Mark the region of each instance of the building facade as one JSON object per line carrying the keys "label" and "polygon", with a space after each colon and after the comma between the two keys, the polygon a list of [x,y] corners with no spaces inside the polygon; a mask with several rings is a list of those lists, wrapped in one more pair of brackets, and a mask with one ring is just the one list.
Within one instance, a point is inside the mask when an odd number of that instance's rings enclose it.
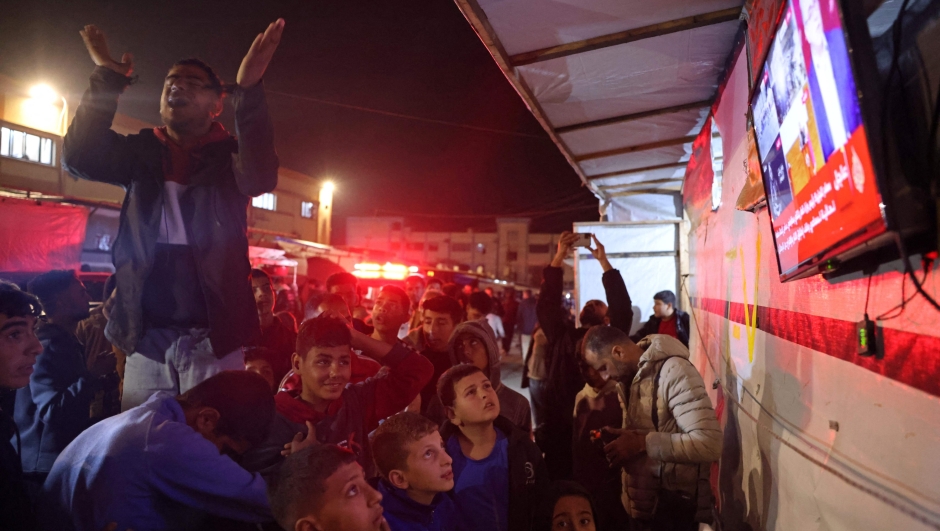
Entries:
{"label": "building facade", "polygon": [[535,286],[540,283],[543,268],[550,263],[555,251],[559,235],[533,233],[529,231],[531,219],[525,218],[497,218],[497,232],[428,232],[414,231],[406,225],[404,217],[347,217],[346,222],[347,247],[392,253],[399,260],[412,264],[438,265],[449,268],[455,266],[461,269],[492,276],[524,285]]}

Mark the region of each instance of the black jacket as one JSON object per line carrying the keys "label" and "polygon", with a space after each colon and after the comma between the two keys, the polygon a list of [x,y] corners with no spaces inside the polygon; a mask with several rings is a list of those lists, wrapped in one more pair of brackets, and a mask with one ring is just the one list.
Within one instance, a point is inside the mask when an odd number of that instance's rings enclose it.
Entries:
{"label": "black jacket", "polygon": [[[577,395],[585,385],[578,363],[578,346],[589,328],[585,327],[576,328],[568,318],[568,313],[563,304],[563,269],[547,265],[543,272],[543,279],[537,305],[538,322],[548,340],[546,365],[549,373],[543,381],[548,402],[546,406],[547,418],[536,434],[536,441],[543,446],[550,464],[553,479],[568,479],[571,475],[572,414]],[[610,325],[629,333],[633,317],[632,302],[619,270],[613,269],[603,274],[602,281],[606,292]]]}
{"label": "black jacket", "polygon": [[[247,209],[250,197],[273,191],[277,183],[278,161],[274,146],[273,129],[268,113],[262,85],[236,91],[234,104],[237,139],[207,145],[191,177],[191,185],[181,198],[181,208],[207,308],[212,348],[219,358],[238,348],[252,343],[261,332],[251,287],[247,234]],[[119,95],[131,80],[107,68],[97,67],[64,141],[62,163],[67,171],[81,178],[122,186],[127,191],[122,208],[119,232],[113,247],[113,262],[116,269],[118,293],[106,330],[107,338],[124,352],[133,353],[144,332],[142,301],[143,289],[152,267],[163,207],[164,182],[163,163],[165,147],[149,128],[135,135],[122,136],[110,130]]]}
{"label": "black jacket", "polygon": [[[677,339],[688,348],[689,342],[690,318],[688,313],[675,308]],[[659,333],[659,327],[661,319],[653,315],[637,332],[631,336],[631,340],[637,342],[647,336]]]}
{"label": "black jacket", "polygon": [[23,477],[23,473],[18,448],[20,437],[12,417],[6,412],[12,408],[14,392],[0,390],[0,529],[12,531],[32,531],[36,529],[36,523],[32,510],[32,506]]}
{"label": "black jacket", "polygon": [[[509,488],[509,500],[508,517],[509,529],[516,531],[532,531],[532,524],[540,502],[547,494],[550,484],[549,474],[539,447],[531,441],[529,435],[517,427],[507,418],[500,416],[494,421],[494,426],[508,436]],[[446,443],[450,438],[459,434],[459,428],[447,420],[440,428],[442,438]]]}

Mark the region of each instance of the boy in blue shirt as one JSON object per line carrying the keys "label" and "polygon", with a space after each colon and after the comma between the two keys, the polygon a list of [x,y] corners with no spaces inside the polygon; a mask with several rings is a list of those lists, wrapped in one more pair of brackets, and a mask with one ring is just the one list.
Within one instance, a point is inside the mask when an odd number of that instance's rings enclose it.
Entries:
{"label": "boy in blue shirt", "polygon": [[436,424],[419,414],[412,412],[403,412],[389,418],[372,433],[371,442],[376,466],[381,475],[372,482],[383,497],[384,514],[391,531],[449,531],[454,529],[456,524],[456,508],[448,492],[454,488],[454,476],[451,457],[445,451],[443,441]]}
{"label": "boy in blue shirt", "polygon": [[438,395],[445,408],[449,420],[442,426],[441,431],[447,453],[452,457],[455,480],[454,495],[458,517],[456,531],[525,531],[531,529],[533,515],[549,484],[548,472],[539,449],[525,433],[500,414],[499,400],[491,382],[484,372],[474,365],[462,364],[451,368],[442,375],[438,383]]}

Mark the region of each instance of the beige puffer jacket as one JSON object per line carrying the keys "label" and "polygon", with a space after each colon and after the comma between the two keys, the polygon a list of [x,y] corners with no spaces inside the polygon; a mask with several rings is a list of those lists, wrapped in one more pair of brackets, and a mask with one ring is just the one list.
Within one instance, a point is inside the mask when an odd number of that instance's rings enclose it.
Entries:
{"label": "beige puffer jacket", "polygon": [[[722,447],[722,432],[701,376],[689,360],[689,350],[673,336],[650,335],[638,344],[646,350],[640,359],[638,372],[629,388],[629,401],[624,413],[624,429],[651,430],[646,439],[647,452],[624,465],[622,502],[632,518],[651,519],[656,506],[657,492],[661,487],[698,496],[698,521],[710,522],[712,498],[709,481],[710,464],[720,458]],[[653,392],[657,373],[659,377],[657,405],[660,431],[655,431],[651,412]]]}

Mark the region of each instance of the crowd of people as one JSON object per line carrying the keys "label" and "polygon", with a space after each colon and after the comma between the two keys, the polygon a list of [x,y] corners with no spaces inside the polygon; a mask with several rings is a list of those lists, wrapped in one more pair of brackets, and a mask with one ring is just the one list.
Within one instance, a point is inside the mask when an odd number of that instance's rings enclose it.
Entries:
{"label": "crowd of people", "polygon": [[[356,276],[342,272],[327,278],[324,292],[289,299],[266,272],[248,265],[245,213],[249,198],[274,188],[278,164],[261,79],[285,25],[279,19],[254,41],[233,86],[223,85],[211,68],[194,58],[178,62],[168,73],[160,104],[165,126],[123,138],[110,130],[119,94],[131,83],[132,57],[112,60],[102,32],[89,25],[81,33],[97,67],[64,142],[63,163],[76,176],[123,186],[127,192],[114,251],[115,274],[108,281],[101,306],[89,313],[89,295],[74,271],[50,271],[31,279],[25,289],[0,281],[0,528],[18,530],[234,530],[353,531],[378,530],[540,531],[552,529],[603,530],[693,530],[710,521],[713,504],[709,474],[721,451],[721,431],[701,377],[688,358],[688,316],[678,310],[671,291],[655,295],[654,317],[632,337],[633,305],[622,277],[596,237],[590,251],[602,266],[607,302],[588,300],[575,320],[563,301],[563,266],[579,235],[563,232],[538,292],[496,294],[417,277],[378,289],[371,312],[364,311]],[[530,398],[502,382],[502,362],[519,336],[523,353],[523,384]],[[234,95],[237,140],[216,122],[226,93]]]}

